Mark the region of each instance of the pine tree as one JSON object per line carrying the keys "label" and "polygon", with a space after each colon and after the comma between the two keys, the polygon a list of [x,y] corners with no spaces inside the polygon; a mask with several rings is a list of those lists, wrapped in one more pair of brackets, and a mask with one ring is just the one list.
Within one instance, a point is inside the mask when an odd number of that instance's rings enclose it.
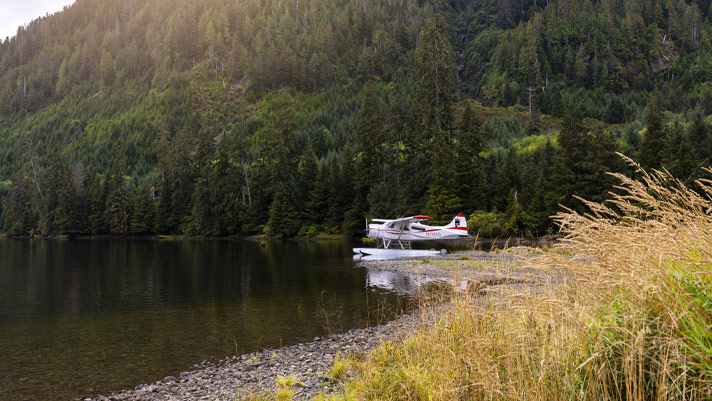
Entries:
{"label": "pine tree", "polygon": [[88,178],[88,198],[87,200],[89,213],[88,218],[88,231],[92,234],[99,235],[106,234],[107,230],[105,217],[104,213],[106,205],[106,197],[107,193],[106,180],[98,174],[95,174],[92,178]]}
{"label": "pine tree", "polygon": [[433,151],[431,172],[431,176],[428,188],[428,201],[426,205],[426,212],[431,216],[439,223],[445,223],[455,215],[461,211],[461,199],[458,193],[456,193],[455,176],[453,169],[455,155],[453,150],[454,146],[448,141],[445,134],[440,134],[436,138],[433,144]]}
{"label": "pine tree", "polygon": [[133,187],[130,196],[130,233],[142,235],[153,232],[155,223],[155,207],[152,188],[149,182],[144,182]]}
{"label": "pine tree", "polygon": [[666,141],[665,132],[663,128],[664,120],[664,113],[662,94],[658,92],[653,94],[646,109],[645,122],[647,130],[640,145],[640,155],[639,153],[640,162],[643,167],[656,169],[661,167],[664,155],[664,150]]}
{"label": "pine tree", "polygon": [[265,233],[269,236],[280,236],[291,237],[297,234],[299,227],[299,221],[295,216],[296,212],[288,195],[288,190],[284,184],[281,188],[277,190],[273,201],[269,209],[269,218],[265,226]]}
{"label": "pine tree", "polygon": [[689,140],[693,148],[693,152],[695,156],[698,165],[707,165],[712,157],[712,138],[710,135],[710,128],[705,121],[702,111],[697,107],[689,116],[690,125],[689,130]]}
{"label": "pine tree", "polygon": [[420,34],[418,46],[415,51],[417,88],[414,100],[414,126],[408,146],[409,156],[409,167],[413,173],[409,178],[406,190],[412,195],[408,198],[415,200],[409,211],[416,212],[415,208],[423,204],[417,201],[418,188],[424,188],[424,183],[428,181],[427,192],[428,198],[426,209],[440,219],[462,205],[454,189],[454,175],[451,155],[453,147],[451,135],[452,81],[454,66],[451,56],[451,47],[447,39],[445,18],[437,13]]}
{"label": "pine tree", "polygon": [[672,125],[667,129],[666,138],[666,144],[664,152],[665,156],[663,160],[665,168],[675,177],[689,184],[692,177],[693,171],[697,165],[695,162],[695,153],[690,141],[684,129],[677,118]]}
{"label": "pine tree", "polygon": [[3,199],[3,226],[5,231],[12,235],[21,235],[30,233],[30,230],[34,229],[36,224],[36,219],[32,209],[31,200],[32,187],[29,178],[25,176],[24,172],[21,148],[19,142],[13,147],[12,168],[12,180],[10,196]]}
{"label": "pine tree", "polygon": [[104,214],[105,219],[109,233],[113,235],[122,235],[127,233],[129,228],[129,202],[127,193],[124,182],[125,160],[123,156],[119,154],[115,159],[108,176],[106,185],[107,189],[106,208]]}
{"label": "pine tree", "polygon": [[464,109],[460,125],[456,132],[456,149],[455,162],[457,166],[456,182],[455,187],[462,200],[462,208],[465,213],[471,213],[478,209],[483,209],[484,197],[482,185],[484,179],[482,165],[483,161],[480,154],[484,149],[484,140],[481,120],[475,114],[469,101]]}
{"label": "pine tree", "polygon": [[321,162],[316,169],[316,176],[314,176],[313,171],[311,174],[312,178],[305,205],[305,217],[307,222],[314,225],[321,225],[325,222],[328,211],[327,197],[329,193],[327,179],[328,174],[326,164],[327,163]]}
{"label": "pine tree", "polygon": [[535,191],[527,207],[527,211],[532,220],[531,223],[534,235],[541,235],[545,233],[553,232],[553,224],[551,217],[558,211],[557,196],[558,188],[554,185],[553,180],[554,174],[553,172],[556,150],[550,140],[547,140],[538,156],[538,161],[536,164],[538,172],[538,176],[534,184]]}
{"label": "pine tree", "polygon": [[210,201],[213,206],[212,214],[215,218],[212,230],[212,235],[226,235],[239,233],[241,229],[241,220],[244,210],[244,206],[239,196],[241,192],[241,186],[243,174],[239,165],[235,164],[230,156],[229,143],[230,137],[224,137],[219,145],[218,144],[210,172],[209,181],[211,185]]}
{"label": "pine tree", "polygon": [[358,115],[357,136],[357,151],[356,170],[354,178],[354,186],[355,195],[346,219],[345,227],[358,227],[366,216],[366,212],[369,207],[367,196],[373,185],[384,180],[384,157],[383,153],[387,146],[384,129],[383,104],[375,92],[374,83],[367,83],[364,89],[363,97]]}

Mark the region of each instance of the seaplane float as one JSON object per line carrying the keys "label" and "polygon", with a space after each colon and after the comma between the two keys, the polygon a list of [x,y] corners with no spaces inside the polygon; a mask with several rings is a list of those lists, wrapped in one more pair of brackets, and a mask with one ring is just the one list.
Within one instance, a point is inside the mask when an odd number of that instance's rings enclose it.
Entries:
{"label": "seaplane float", "polygon": [[353,248],[353,252],[358,255],[389,258],[402,257],[436,256],[440,254],[444,254],[447,250],[415,250],[410,247],[413,241],[422,241],[445,240],[464,238],[468,236],[466,220],[464,214],[459,214],[446,226],[428,226],[420,222],[432,220],[432,217],[421,215],[399,218],[391,220],[383,219],[371,219],[371,224],[367,223],[367,237],[376,241],[376,248]]}

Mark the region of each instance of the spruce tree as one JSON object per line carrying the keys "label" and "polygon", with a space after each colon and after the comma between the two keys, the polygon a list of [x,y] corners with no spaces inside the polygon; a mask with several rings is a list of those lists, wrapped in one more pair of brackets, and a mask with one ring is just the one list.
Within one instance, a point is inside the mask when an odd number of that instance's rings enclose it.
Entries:
{"label": "spruce tree", "polygon": [[107,179],[107,191],[106,206],[104,214],[109,233],[113,235],[122,235],[127,233],[129,228],[129,201],[124,182],[125,158],[120,153],[115,158]]}
{"label": "spruce tree", "polygon": [[664,109],[662,96],[660,92],[656,92],[651,98],[648,104],[645,115],[645,124],[647,129],[640,145],[640,152],[639,156],[641,165],[646,168],[651,168],[656,169],[660,168],[663,160],[666,141],[664,126]]}
{"label": "spruce tree", "polygon": [[152,197],[152,187],[148,182],[144,182],[132,188],[130,198],[131,202],[130,227],[130,232],[134,234],[148,234],[154,231],[155,217],[154,215],[155,211],[154,199]]}
{"label": "spruce tree", "polygon": [[693,171],[697,165],[695,161],[695,153],[687,134],[677,118],[667,130],[666,137],[666,143],[663,162],[666,169],[675,177],[689,184],[693,176]]}
{"label": "spruce tree", "polygon": [[708,165],[709,161],[712,157],[712,139],[710,136],[710,128],[705,121],[701,108],[697,108],[691,112],[689,118],[690,123],[689,132],[689,141],[693,148],[693,152],[698,165]]}
{"label": "spruce tree", "polygon": [[456,181],[457,194],[461,197],[463,212],[471,213],[478,209],[483,209],[484,198],[483,189],[483,161],[480,154],[484,149],[484,140],[481,120],[475,114],[469,101],[463,112],[460,125],[456,132],[456,148],[455,161],[457,168]]}
{"label": "spruce tree", "polygon": [[105,216],[107,193],[107,180],[98,174],[97,173],[89,183],[88,196],[88,202],[89,214],[88,218],[89,228],[89,232],[96,235],[101,235],[106,234],[108,230]]}
{"label": "spruce tree", "polygon": [[409,144],[409,167],[412,172],[406,188],[414,202],[409,211],[415,213],[417,207],[422,207],[422,203],[418,201],[419,188],[424,188],[427,181],[427,209],[429,213],[442,218],[461,206],[454,184],[453,148],[451,130],[452,94],[452,81],[454,70],[450,45],[447,38],[445,17],[437,13],[421,32],[415,53],[417,89],[414,100],[414,125]]}
{"label": "spruce tree", "polygon": [[[359,227],[366,214],[369,206],[367,198],[372,186],[384,178],[384,159],[383,152],[387,145],[384,136],[383,104],[375,92],[374,83],[366,83],[360,109],[357,117],[358,123],[356,132],[357,138],[357,150],[356,169],[354,177],[355,195],[346,219],[345,227],[354,227]],[[359,230],[355,228],[349,228],[349,231]]]}

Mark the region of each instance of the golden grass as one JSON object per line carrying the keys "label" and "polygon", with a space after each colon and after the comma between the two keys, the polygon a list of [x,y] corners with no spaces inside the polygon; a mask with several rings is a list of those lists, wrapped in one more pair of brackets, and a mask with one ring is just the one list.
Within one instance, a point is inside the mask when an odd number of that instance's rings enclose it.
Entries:
{"label": "golden grass", "polygon": [[348,371],[350,365],[348,360],[341,359],[338,354],[337,355],[332,365],[329,376],[332,381],[339,381],[343,379],[346,375]]}
{"label": "golden grass", "polygon": [[712,399],[712,221],[711,181],[698,181],[703,196],[690,189],[664,171],[646,172],[628,160],[637,169],[638,181],[616,174],[621,183],[607,204],[586,203],[592,212],[582,215],[566,210],[555,217],[566,236],[563,246],[522,260],[522,266],[550,275],[551,281],[534,286],[499,286],[487,292],[484,298],[475,292],[456,292],[445,305],[421,308],[422,329],[402,342],[383,344],[364,361],[351,361],[358,374],[344,384],[343,399],[358,400],[697,400]]}

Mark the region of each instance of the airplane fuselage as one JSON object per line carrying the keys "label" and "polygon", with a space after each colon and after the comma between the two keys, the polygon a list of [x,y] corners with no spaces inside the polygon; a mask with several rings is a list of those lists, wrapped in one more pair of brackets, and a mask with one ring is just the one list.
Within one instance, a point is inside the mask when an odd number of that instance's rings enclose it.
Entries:
{"label": "airplane fuselage", "polygon": [[396,219],[392,220],[372,219],[381,224],[369,224],[367,236],[377,241],[381,241],[386,249],[392,241],[404,243],[414,241],[441,240],[456,239],[468,236],[466,220],[464,214],[458,214],[447,226],[428,226],[419,222],[432,219],[431,217],[422,215]]}
{"label": "airplane fuselage", "polygon": [[434,227],[421,228],[411,227],[409,229],[406,228],[402,230],[393,228],[383,227],[386,225],[376,224],[369,224],[369,228],[368,237],[374,239],[385,239],[405,241],[440,240],[463,238],[468,235],[466,227],[449,228],[432,226]]}

